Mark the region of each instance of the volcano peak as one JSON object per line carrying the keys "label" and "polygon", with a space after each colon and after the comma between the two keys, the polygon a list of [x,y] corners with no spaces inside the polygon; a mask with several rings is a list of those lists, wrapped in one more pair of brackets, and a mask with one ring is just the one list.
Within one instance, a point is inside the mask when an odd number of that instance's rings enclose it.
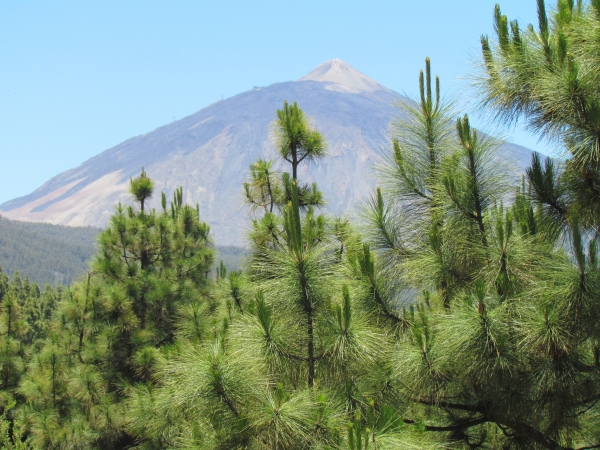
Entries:
{"label": "volcano peak", "polygon": [[297,81],[314,81],[331,83],[326,89],[349,93],[357,93],[372,92],[386,88],[343,61],[339,59],[332,59],[320,65],[312,71]]}

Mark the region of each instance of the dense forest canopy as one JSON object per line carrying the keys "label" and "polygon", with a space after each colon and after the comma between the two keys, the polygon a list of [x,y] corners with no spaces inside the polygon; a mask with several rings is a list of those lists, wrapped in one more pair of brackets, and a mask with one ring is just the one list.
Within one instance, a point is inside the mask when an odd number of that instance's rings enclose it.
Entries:
{"label": "dense forest canopy", "polygon": [[43,286],[48,283],[54,286],[58,284],[66,285],[71,284],[85,272],[87,265],[92,258],[96,251],[95,241],[100,229],[91,227],[70,227],[40,223],[17,222],[0,217],[0,266],[9,275],[19,272],[21,276],[27,277],[38,285]]}
{"label": "dense forest canopy", "polygon": [[402,106],[406,120],[391,123],[391,143],[378,170],[380,185],[363,207],[362,223],[320,214],[325,200],[317,185],[300,181],[297,168],[327,156],[326,137],[314,129],[298,105],[286,102],[274,115],[275,143],[287,171],[273,171],[274,161],[261,160],[252,165],[243,188],[248,209],[254,212],[246,266],[240,271],[215,264],[215,247],[196,207],[183,204],[181,188],[169,202],[163,193],[161,211],[143,208],[153,191],[153,181],[144,171],[131,181],[132,206],[120,205],[99,238],[97,252],[86,278],[63,289],[41,291],[29,282],[0,275],[0,321],[1,443],[8,448],[382,449],[423,448],[589,449],[600,448],[600,273],[598,247],[600,184],[600,38],[600,2],[560,0],[551,12],[538,0],[539,24],[524,29],[495,9],[496,39],[482,38],[482,68],[477,82],[483,105],[504,121],[526,120],[541,135],[561,142],[567,157],[563,162],[535,157],[521,182],[516,187],[496,156],[500,141],[478,131],[466,115],[442,100],[440,80],[432,76],[429,59],[420,75],[416,102]]}

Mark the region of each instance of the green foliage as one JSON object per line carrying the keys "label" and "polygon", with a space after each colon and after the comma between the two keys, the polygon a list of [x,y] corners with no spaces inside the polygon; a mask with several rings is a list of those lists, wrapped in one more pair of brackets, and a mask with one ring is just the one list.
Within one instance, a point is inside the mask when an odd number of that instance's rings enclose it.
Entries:
{"label": "green foliage", "polygon": [[[297,241],[298,237],[288,232],[298,233],[297,225],[300,213],[307,213],[309,226],[305,231],[311,234],[309,239],[318,240],[323,236],[325,222],[322,216],[315,216],[315,209],[324,206],[322,194],[315,183],[311,185],[300,183],[297,178],[297,170],[300,163],[325,156],[325,142],[320,133],[310,127],[308,120],[296,103],[290,107],[286,100],[283,110],[277,110],[277,119],[273,122],[274,139],[283,159],[291,165],[292,176],[287,172],[276,173],[272,168],[275,162],[260,160],[250,166],[250,180],[244,184],[246,203],[255,211],[263,209],[264,214],[262,218],[254,220],[250,238],[257,248],[267,245],[274,249],[293,238]],[[296,215],[294,229],[290,229],[292,215]]]}
{"label": "green foliage", "polygon": [[[392,339],[385,330],[378,327],[379,316],[371,304],[374,272],[373,261],[359,259],[364,245],[347,220],[339,218],[333,220],[317,214],[312,206],[306,205],[302,183],[283,172],[280,185],[271,177],[270,164],[258,161],[245,189],[250,204],[264,211],[263,218],[255,222],[248,272],[242,273],[219,267],[216,292],[225,306],[226,316],[211,343],[190,336],[178,348],[173,358],[165,358],[161,363],[159,386],[152,391],[137,392],[134,403],[152,408],[152,414],[167,420],[153,421],[150,427],[142,420],[134,422],[133,430],[154,446],[217,448],[350,448],[345,424],[363,409],[367,411],[370,397],[385,403]],[[411,442],[410,433],[402,436],[399,418],[389,408],[373,414],[378,416],[376,435],[390,444],[374,448],[393,448],[401,442]],[[369,273],[355,277],[353,264],[357,264]],[[283,186],[284,195],[278,198],[271,193]],[[373,256],[366,245],[367,259]],[[286,108],[278,117],[285,117]]]}
{"label": "green foliage", "polygon": [[[14,221],[0,217],[0,266],[9,276],[17,272],[39,286],[49,284],[53,286],[62,285],[67,286],[85,276],[97,250],[96,242],[102,229],[90,227],[77,227]],[[218,254],[228,268],[235,270],[240,270],[244,264],[245,249],[241,247],[215,245]]]}
{"label": "green foliage", "polygon": [[298,106],[296,102],[291,106],[285,100],[283,109],[277,111],[277,118],[273,125],[275,143],[282,157],[292,165],[292,176],[294,180],[297,179],[297,167],[304,160],[310,161],[325,156],[325,143],[322,135],[311,127],[303,112]]}
{"label": "green foliage", "polygon": [[208,318],[214,311],[214,305],[208,294],[210,272],[214,257],[208,226],[199,220],[197,209],[183,204],[181,189],[176,190],[170,210],[163,204],[163,212],[143,211],[141,205],[148,196],[152,183],[142,171],[142,176],[132,181],[132,189],[140,205],[139,213],[130,207],[118,206],[109,226],[98,238],[99,249],[86,280],[67,288],[50,327],[49,339],[41,352],[33,357],[19,391],[28,401],[21,411],[29,423],[32,443],[39,447],[123,448],[132,445],[134,437],[125,429],[128,422],[124,394],[137,385],[151,387],[163,353],[168,352],[178,337],[203,339],[212,325]]}
{"label": "green foliage", "polygon": [[[509,208],[502,206],[507,197],[507,182],[498,166],[494,151],[498,143],[472,129],[466,116],[458,120],[456,137],[435,143],[433,123],[427,113],[430,107],[428,82],[421,77],[421,108],[412,108],[407,125],[398,124],[394,131],[403,139],[395,139],[382,170],[384,185],[368,203],[365,214],[379,257],[371,264],[360,263],[368,258],[357,258],[356,266],[371,282],[374,297],[401,299],[408,288],[417,305],[401,314],[389,314],[389,302],[379,301],[385,316],[398,316],[398,345],[392,360],[391,386],[410,406],[404,422],[414,424],[426,432],[447,433],[451,440],[491,448],[572,448],[595,444],[594,422],[597,412],[593,392],[598,392],[598,379],[592,374],[597,364],[596,316],[598,312],[587,295],[596,295],[597,235],[589,228],[594,216],[593,196],[581,197],[572,183],[577,166],[573,160],[557,170],[555,162],[535,157]],[[521,38],[516,24],[509,39],[507,22],[497,12],[498,56]],[[487,64],[493,50],[483,47]],[[381,265],[379,278],[374,274],[377,260]]]}
{"label": "green foliage", "polygon": [[[162,212],[143,210],[154,184],[144,173],[130,183],[140,209],[120,205],[99,240],[99,251],[86,278],[62,291],[40,290],[16,274],[11,281],[0,272],[0,442],[7,448],[89,448],[314,449],[363,450],[407,448],[597,449],[600,388],[600,290],[594,145],[589,139],[593,108],[584,117],[567,105],[560,115],[552,111],[547,91],[564,65],[567,77],[595,72],[587,54],[595,43],[577,41],[599,18],[597,6],[560,0],[552,13],[538,0],[539,30],[523,31],[495,9],[496,44],[483,39],[485,100],[511,120],[522,114],[543,132],[559,138],[572,157],[563,164],[535,156],[520,185],[513,188],[496,152],[499,142],[475,129],[466,114],[453,122],[453,108],[441,99],[439,79],[433,85],[429,60],[419,78],[419,98],[403,110],[409,120],[393,123],[391,144],[379,169],[382,183],[364,207],[364,237],[346,220],[316,213],[323,200],[317,186],[302,185],[297,176],[298,164],[324,155],[324,141],[295,103],[279,111],[273,128],[281,157],[291,164],[292,174],[273,171],[274,162],[261,160],[252,166],[244,189],[247,202],[255,214],[245,266],[230,268],[222,260],[211,277],[214,252],[207,225],[199,221],[198,209],[183,205],[182,188],[176,190],[170,207],[162,194]],[[593,106],[584,89],[580,101]]]}
{"label": "green foliage", "polygon": [[0,217],[0,265],[7,274],[11,275],[17,272],[41,286],[48,284],[55,286],[59,284],[66,285],[70,284],[80,277],[85,274],[87,267],[96,250],[95,242],[100,229],[89,227],[72,227],[39,223],[18,222]]}
{"label": "green foliage", "polygon": [[[130,179],[130,192],[134,197],[140,204],[141,212],[144,212],[144,205],[146,200],[151,197],[154,189],[154,183],[146,174],[142,167],[142,171],[140,175],[134,179]],[[181,206],[179,201],[178,206]],[[163,208],[165,207],[163,201]]]}
{"label": "green foliage", "polygon": [[55,291],[48,286],[44,292],[40,292],[38,287],[26,278],[22,281],[17,271],[11,280],[0,270],[0,436],[0,443],[3,448],[25,449],[30,447],[26,441],[28,428],[19,411],[24,399],[19,394],[19,386],[25,375],[28,362],[38,354],[49,334],[49,322],[56,305],[60,299],[61,291]]}
{"label": "green foliage", "polygon": [[516,20],[509,31],[506,27],[507,18],[496,8],[496,43],[490,43],[489,37],[482,37],[483,61],[482,72],[477,81],[483,99],[481,103],[503,121],[511,123],[523,118],[530,129],[545,138],[560,145],[567,160],[565,164],[548,163],[542,171],[540,161],[534,161],[528,176],[537,202],[542,203],[551,215],[558,216],[564,224],[571,214],[577,214],[581,222],[588,228],[597,228],[599,222],[598,195],[600,152],[600,139],[598,132],[600,121],[600,94],[597,87],[600,81],[597,60],[599,47],[596,37],[600,28],[600,20],[595,3],[558,1],[553,11],[547,11],[544,1],[538,0],[538,27],[529,26],[526,32],[520,33]]}

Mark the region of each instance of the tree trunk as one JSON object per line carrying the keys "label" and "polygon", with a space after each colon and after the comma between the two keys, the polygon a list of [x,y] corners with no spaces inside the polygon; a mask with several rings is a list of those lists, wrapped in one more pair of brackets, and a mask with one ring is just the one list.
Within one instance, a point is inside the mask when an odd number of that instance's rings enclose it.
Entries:
{"label": "tree trunk", "polygon": [[293,180],[297,180],[297,167],[299,163],[298,161],[297,154],[297,150],[295,146],[293,146],[291,150],[292,150],[292,174]]}
{"label": "tree trunk", "polygon": [[313,389],[315,370],[314,346],[313,325],[313,312],[311,307],[308,311],[308,375],[308,385],[309,389]]}

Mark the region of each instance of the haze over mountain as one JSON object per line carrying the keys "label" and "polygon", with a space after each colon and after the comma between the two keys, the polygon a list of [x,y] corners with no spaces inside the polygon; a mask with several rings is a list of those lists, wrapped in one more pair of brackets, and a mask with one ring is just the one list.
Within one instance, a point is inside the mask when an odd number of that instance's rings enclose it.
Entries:
{"label": "haze over mountain", "polygon": [[[399,111],[394,105],[399,102],[407,102],[407,98],[381,85],[340,60],[330,60],[296,81],[273,84],[267,87],[259,87],[205,107],[196,113],[143,135],[132,138],[51,179],[29,195],[0,204],[0,214],[11,219],[77,226],[105,227],[118,202],[130,205],[129,178],[137,175],[143,167],[156,184],[152,207],[159,207],[161,189],[170,198],[175,188],[183,185],[185,202],[200,205],[201,217],[210,224],[217,243],[224,245],[242,245],[244,232],[248,222],[248,211],[243,205],[242,184],[247,175],[249,165],[259,158],[273,158],[277,155],[270,139],[270,127],[277,109],[281,109],[284,101],[297,102],[328,142],[328,156],[318,163],[299,170],[299,177],[306,181],[316,181],[325,195],[329,211],[336,214],[347,212],[369,193],[375,184],[372,168],[378,159],[381,148],[388,145],[388,127],[391,119],[399,118]],[[508,143],[505,148],[508,159],[513,159],[517,169],[522,170],[530,161],[530,150]]]}

